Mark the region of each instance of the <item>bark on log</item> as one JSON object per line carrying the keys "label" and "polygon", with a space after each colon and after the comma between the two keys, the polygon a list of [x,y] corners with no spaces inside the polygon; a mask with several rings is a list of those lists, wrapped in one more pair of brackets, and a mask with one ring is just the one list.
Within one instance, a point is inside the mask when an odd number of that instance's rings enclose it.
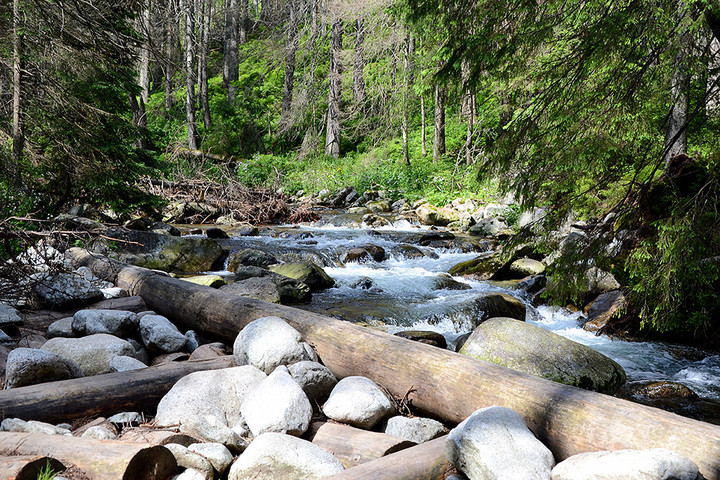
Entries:
{"label": "bark on log", "polygon": [[551,449],[558,461],[578,453],[602,450],[665,447],[686,455],[698,464],[701,472],[707,480],[720,480],[720,427],[620,399],[552,382],[434,347],[301,310],[251,299],[159,275],[148,270],[125,265],[92,255],[79,249],[70,249],[67,254],[77,266],[87,265],[101,278],[110,279],[133,294],[142,296],[150,308],[192,328],[218,337],[229,343],[246,324],[262,316],[277,315],[287,320],[314,346],[325,365],[337,376],[363,375],[382,385],[399,398],[414,388],[411,400],[415,408],[452,422],[460,422],[479,408],[496,405],[513,409],[521,415],[535,435]]}
{"label": "bark on log", "polygon": [[66,469],[65,465],[56,459],[43,455],[24,455],[12,456],[0,455],[0,480],[37,480],[40,472],[48,466],[53,472],[57,473]]}
{"label": "bark on log", "polygon": [[410,442],[387,434],[360,429],[347,425],[322,422],[317,422],[311,425],[308,439],[313,443],[329,451],[340,460],[344,467],[348,469],[367,462],[380,458],[392,453],[414,446],[415,442]]}
{"label": "bark on log", "polygon": [[326,478],[323,480],[414,480],[418,479],[429,480],[444,480],[447,471],[452,468],[445,453],[445,442],[447,435],[424,443],[348,469],[342,472]]}
{"label": "bark on log", "polygon": [[179,379],[188,374],[196,371],[226,368],[234,365],[232,355],[215,359],[174,363],[125,372],[113,373],[15,388],[0,391],[0,412],[3,418],[17,418],[50,422],[67,421],[71,419],[101,415],[108,415],[124,411],[137,410],[154,410],[160,400]]}
{"label": "bark on log", "polygon": [[36,434],[15,432],[0,432],[0,455],[43,455],[58,459],[62,462],[75,465],[93,480],[116,480],[120,479],[135,480],[139,479],[150,480],[166,480],[178,470],[174,456],[165,447],[125,443],[117,441],[105,441],[68,436]]}
{"label": "bark on log", "polygon": [[201,443],[202,440],[183,433],[179,433],[171,430],[144,428],[140,427],[125,430],[119,440],[128,442],[149,444],[154,445],[165,445],[169,443],[179,444],[186,447],[194,443]]}

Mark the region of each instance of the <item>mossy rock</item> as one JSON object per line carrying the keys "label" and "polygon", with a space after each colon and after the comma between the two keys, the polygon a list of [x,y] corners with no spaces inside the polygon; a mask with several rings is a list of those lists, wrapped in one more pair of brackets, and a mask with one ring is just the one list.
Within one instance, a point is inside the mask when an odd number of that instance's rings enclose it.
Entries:
{"label": "mossy rock", "polygon": [[312,291],[320,290],[334,286],[335,282],[321,267],[311,262],[300,262],[298,263],[288,263],[276,265],[269,267],[270,271],[298,280],[308,285]]}
{"label": "mossy rock", "polygon": [[613,394],[625,383],[626,375],[622,367],[614,361],[589,347],[570,340],[536,326],[510,318],[492,318],[478,326],[462,347],[459,353],[507,367],[511,369],[564,384],[608,394]]}
{"label": "mossy rock", "polygon": [[514,274],[523,277],[543,274],[546,267],[542,262],[529,258],[521,258],[513,261],[510,265],[510,271]]}
{"label": "mossy rock", "polygon": [[450,269],[448,273],[454,276],[472,276],[481,279],[488,279],[499,269],[503,266],[498,255],[494,252],[487,252],[473,259],[463,262],[457,264]]}

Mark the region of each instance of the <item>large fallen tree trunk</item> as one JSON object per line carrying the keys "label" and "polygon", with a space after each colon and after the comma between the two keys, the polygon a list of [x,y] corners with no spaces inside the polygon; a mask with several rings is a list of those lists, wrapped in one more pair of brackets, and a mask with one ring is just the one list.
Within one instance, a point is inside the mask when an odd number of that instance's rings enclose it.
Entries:
{"label": "large fallen tree trunk", "polygon": [[65,465],[56,459],[43,455],[26,455],[10,456],[0,455],[0,480],[36,480],[40,477],[40,473],[49,469],[53,472],[58,473],[66,469]]}
{"label": "large fallen tree trunk", "polygon": [[141,268],[119,264],[78,249],[70,249],[67,254],[77,266],[86,265],[98,276],[112,280],[135,295],[140,295],[152,309],[187,326],[216,336],[230,343],[245,325],[261,316],[276,315],[285,319],[301,332],[306,340],[314,346],[323,362],[336,376],[364,375],[382,385],[399,398],[414,390],[410,397],[415,408],[453,422],[460,422],[478,408],[495,405],[513,409],[521,415],[538,438],[548,445],[558,461],[581,452],[635,448],[665,447],[686,455],[696,462],[706,479],[720,480],[720,427],[616,398],[552,382],[434,347],[290,307],[262,302],[167,277]]}
{"label": "large fallen tree trunk", "polygon": [[177,471],[177,464],[173,455],[165,447],[132,444],[116,441],[105,441],[68,436],[9,432],[0,432],[0,455],[45,455],[59,460],[63,463],[75,465],[93,480],[166,480]]}
{"label": "large fallen tree trunk", "polygon": [[154,410],[160,400],[179,379],[188,374],[196,371],[226,368],[234,365],[232,355],[209,360],[177,362],[137,370],[86,377],[15,388],[0,391],[0,410],[3,418],[17,418],[50,422],[56,422],[97,415],[106,415],[131,410]]}

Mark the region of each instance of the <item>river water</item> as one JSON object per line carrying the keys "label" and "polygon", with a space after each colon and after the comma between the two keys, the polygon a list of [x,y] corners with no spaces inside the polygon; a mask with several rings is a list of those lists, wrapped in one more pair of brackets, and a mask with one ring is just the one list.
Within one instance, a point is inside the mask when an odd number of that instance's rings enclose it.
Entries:
{"label": "river water", "polygon": [[[697,349],[667,343],[627,341],[594,334],[583,330],[581,314],[560,308],[547,306],[533,307],[521,293],[506,286],[459,277],[453,279],[470,287],[465,290],[438,288],[438,282],[448,282],[442,277],[454,264],[477,257],[478,251],[417,246],[419,238],[429,230],[399,221],[394,226],[376,229],[336,226],[331,224],[273,229],[275,236],[239,237],[231,239],[226,248],[255,248],[273,253],[282,260],[311,259],[319,263],[336,282],[336,287],[313,294],[312,302],[297,307],[351,321],[381,326],[391,333],[409,329],[431,330],[443,334],[452,348],[458,336],[471,330],[472,317],[478,314],[472,303],[479,295],[491,292],[509,293],[523,300],[527,306],[527,321],[555,333],[591,347],[617,361],[626,371],[629,382],[668,380],[681,383],[689,387],[703,399],[715,401],[720,400],[720,357]],[[343,258],[348,249],[370,244],[385,248],[387,258],[383,262],[344,263]]]}

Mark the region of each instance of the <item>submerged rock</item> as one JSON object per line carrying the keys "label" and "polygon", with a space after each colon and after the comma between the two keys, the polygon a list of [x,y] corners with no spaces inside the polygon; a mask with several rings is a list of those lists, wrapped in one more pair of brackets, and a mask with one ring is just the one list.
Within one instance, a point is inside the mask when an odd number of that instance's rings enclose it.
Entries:
{"label": "submerged rock", "polygon": [[270,267],[271,271],[300,281],[309,286],[312,291],[322,290],[334,286],[335,282],[323,269],[314,263],[310,262],[303,262],[299,263],[288,263],[275,265]]}

